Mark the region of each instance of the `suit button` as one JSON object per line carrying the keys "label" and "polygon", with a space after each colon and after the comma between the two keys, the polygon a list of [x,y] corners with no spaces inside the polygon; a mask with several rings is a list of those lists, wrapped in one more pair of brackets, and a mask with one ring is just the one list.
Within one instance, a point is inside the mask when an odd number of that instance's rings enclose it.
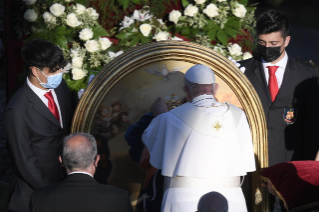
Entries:
{"label": "suit button", "polygon": [[275,109],[272,107],[270,107],[270,110],[273,111]]}

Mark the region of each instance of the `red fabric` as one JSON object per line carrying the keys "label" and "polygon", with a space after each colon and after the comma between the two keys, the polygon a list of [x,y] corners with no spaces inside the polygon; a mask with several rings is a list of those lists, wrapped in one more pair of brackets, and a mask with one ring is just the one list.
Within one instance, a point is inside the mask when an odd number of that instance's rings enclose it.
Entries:
{"label": "red fabric", "polygon": [[269,83],[268,85],[272,101],[274,101],[277,95],[279,90],[278,85],[277,79],[275,73],[279,66],[267,66],[267,67],[269,71]]}
{"label": "red fabric", "polygon": [[48,100],[48,107],[49,109],[57,119],[59,121],[60,121],[59,112],[56,104],[54,100],[53,96],[51,92],[51,90],[44,95]]}
{"label": "red fabric", "polygon": [[319,161],[292,161],[294,162],[289,162],[277,164],[263,170],[260,175],[269,179],[272,183],[275,188],[281,195],[287,204],[289,211],[296,207],[316,202],[319,202]]}

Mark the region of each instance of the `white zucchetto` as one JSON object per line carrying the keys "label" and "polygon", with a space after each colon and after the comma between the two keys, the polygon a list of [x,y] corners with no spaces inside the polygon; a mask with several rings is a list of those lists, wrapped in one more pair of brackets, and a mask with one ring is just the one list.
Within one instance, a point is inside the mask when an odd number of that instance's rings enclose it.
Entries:
{"label": "white zucchetto", "polygon": [[185,79],[189,81],[190,82],[198,84],[211,84],[215,83],[215,78],[214,73],[210,68],[206,66],[201,64],[197,64],[188,69],[185,75]]}

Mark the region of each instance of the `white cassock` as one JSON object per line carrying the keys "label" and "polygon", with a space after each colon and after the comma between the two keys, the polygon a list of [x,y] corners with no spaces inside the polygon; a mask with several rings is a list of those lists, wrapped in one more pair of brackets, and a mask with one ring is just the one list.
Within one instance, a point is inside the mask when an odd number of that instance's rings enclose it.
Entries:
{"label": "white cassock", "polygon": [[202,95],[195,98],[192,103],[186,103],[176,108],[153,119],[149,126],[144,132],[142,139],[150,153],[150,162],[156,169],[162,169],[162,175],[166,177],[166,190],[163,198],[162,207],[162,212],[196,212],[199,198],[207,193],[214,191],[221,193],[228,201],[228,211],[233,212],[238,212],[247,211],[245,200],[240,185],[240,176],[256,170],[254,156],[251,133],[245,114],[241,109],[229,103],[223,104],[216,101],[212,95]]}

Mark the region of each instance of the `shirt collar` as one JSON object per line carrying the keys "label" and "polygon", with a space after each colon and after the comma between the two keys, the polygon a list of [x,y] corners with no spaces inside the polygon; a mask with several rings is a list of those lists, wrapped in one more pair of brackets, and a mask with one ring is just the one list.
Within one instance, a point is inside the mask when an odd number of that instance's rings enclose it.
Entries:
{"label": "shirt collar", "polygon": [[193,104],[198,105],[204,102],[216,102],[216,101],[213,95],[202,94],[204,95],[200,95],[194,98],[192,101]]}
{"label": "shirt collar", "polygon": [[29,81],[28,76],[27,79],[27,83],[32,90],[39,96],[43,96],[48,92],[52,89],[44,90],[39,88],[35,86]]}
{"label": "shirt collar", "polygon": [[76,171],[75,172],[71,172],[69,175],[80,173],[82,174],[86,174],[92,177],[93,179],[93,177],[90,173],[86,172]]}
{"label": "shirt collar", "polygon": [[285,54],[285,56],[279,61],[275,64],[272,64],[266,61],[261,57],[263,65],[264,69],[265,68],[268,66],[278,66],[283,69],[285,69],[288,59],[288,56],[286,51],[284,52]]}

